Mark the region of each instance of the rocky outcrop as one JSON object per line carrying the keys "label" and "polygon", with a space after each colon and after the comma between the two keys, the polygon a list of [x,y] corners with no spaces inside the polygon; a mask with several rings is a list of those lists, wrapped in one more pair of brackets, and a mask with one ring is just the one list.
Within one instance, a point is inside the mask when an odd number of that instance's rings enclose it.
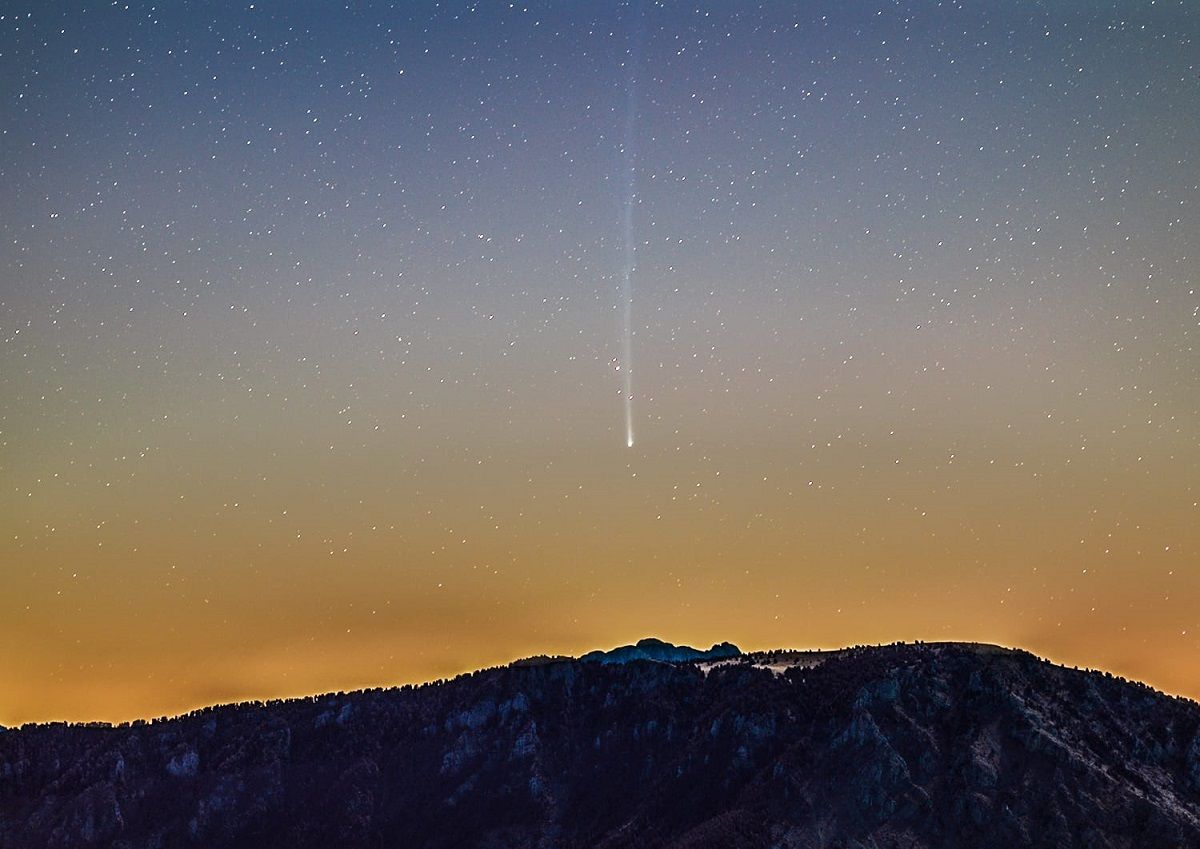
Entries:
{"label": "rocky outcrop", "polygon": [[206,709],[178,719],[118,727],[46,725],[0,731],[0,847],[375,847],[672,847],[774,847],[778,849],[998,847],[1200,847],[1200,705],[1102,674],[1063,669],[1021,652],[958,643],[852,649],[789,663],[785,653],[737,655],[721,663],[555,661],[483,671],[440,684]]}
{"label": "rocky outcrop", "polygon": [[616,664],[637,661],[683,662],[728,659],[739,656],[742,652],[734,645],[727,642],[716,644],[706,651],[687,646],[679,646],[654,638],[645,638],[633,645],[622,646],[608,651],[595,651],[587,653],[579,659],[583,662],[596,662],[604,664]]}

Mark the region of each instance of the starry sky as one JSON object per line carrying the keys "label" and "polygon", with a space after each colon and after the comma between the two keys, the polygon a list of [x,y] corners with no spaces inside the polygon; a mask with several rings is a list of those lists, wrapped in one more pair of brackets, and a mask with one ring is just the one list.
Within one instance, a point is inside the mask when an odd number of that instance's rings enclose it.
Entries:
{"label": "starry sky", "polygon": [[[1189,0],[754,2],[13,2],[0,8],[0,722],[154,716],[219,702],[428,680],[537,653],[576,653],[652,635],[699,645],[730,639],[746,649],[948,639],[1000,642],[1200,697],[1200,28],[1200,6]],[[625,403],[637,441],[626,447]]]}

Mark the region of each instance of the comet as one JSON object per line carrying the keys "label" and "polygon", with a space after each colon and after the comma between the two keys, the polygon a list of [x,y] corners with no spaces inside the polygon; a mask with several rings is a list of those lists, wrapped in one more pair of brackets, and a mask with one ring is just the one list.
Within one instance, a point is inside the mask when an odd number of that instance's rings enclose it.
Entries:
{"label": "comet", "polygon": [[632,27],[627,65],[627,92],[623,140],[621,149],[625,186],[622,208],[623,257],[624,263],[621,292],[623,310],[621,371],[623,378],[624,423],[627,449],[634,446],[633,344],[633,307],[636,252],[634,211],[637,198],[637,169],[636,150],[638,103],[637,71],[640,59],[643,24],[640,7],[635,13],[635,20]]}

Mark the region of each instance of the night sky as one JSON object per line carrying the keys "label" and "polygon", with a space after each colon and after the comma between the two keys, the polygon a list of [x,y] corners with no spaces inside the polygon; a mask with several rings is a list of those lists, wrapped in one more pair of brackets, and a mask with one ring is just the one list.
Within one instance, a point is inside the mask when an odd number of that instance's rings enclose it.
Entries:
{"label": "night sky", "polygon": [[218,702],[427,680],[536,653],[574,653],[651,636],[702,645],[728,639],[747,649],[946,639],[998,642],[1200,697],[1200,3],[1188,1],[625,3],[34,2],[0,6],[0,722],[146,717]]}

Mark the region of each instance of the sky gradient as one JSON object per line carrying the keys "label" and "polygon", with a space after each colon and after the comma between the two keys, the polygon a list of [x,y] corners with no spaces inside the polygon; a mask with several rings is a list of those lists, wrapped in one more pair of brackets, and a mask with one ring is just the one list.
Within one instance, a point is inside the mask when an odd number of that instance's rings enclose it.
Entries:
{"label": "sky gradient", "polygon": [[[994,641],[1200,697],[1200,7],[1191,2],[913,2],[851,3],[8,3],[0,17],[0,722],[148,717],[218,702],[427,680],[536,653],[575,653],[652,636],[704,645],[728,639],[746,649],[945,639]],[[625,445],[625,373],[632,375],[635,446]],[[631,360],[624,347],[625,273],[632,265]]]}

